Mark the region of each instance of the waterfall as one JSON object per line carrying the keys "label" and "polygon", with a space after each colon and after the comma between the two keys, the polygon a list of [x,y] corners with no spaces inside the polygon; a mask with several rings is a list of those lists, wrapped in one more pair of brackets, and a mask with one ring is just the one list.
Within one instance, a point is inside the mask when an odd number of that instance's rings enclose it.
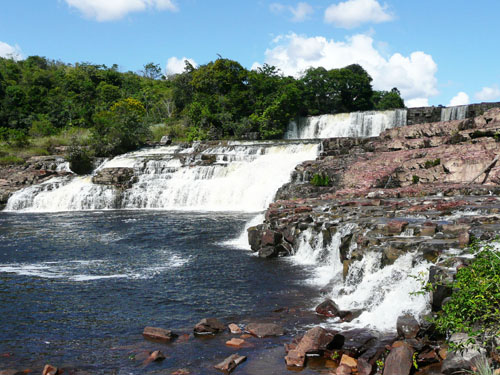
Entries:
{"label": "waterfall", "polygon": [[297,121],[292,121],[289,125],[285,137],[287,139],[306,139],[323,138],[346,137],[371,137],[378,136],[384,130],[395,127],[405,126],[407,122],[407,109],[397,109],[395,110],[346,113],[330,115],[331,114],[302,118]]}
{"label": "waterfall", "polygon": [[109,168],[133,168],[137,181],[128,189],[123,190],[110,186],[93,184],[90,176],[56,178],[41,184],[32,186],[17,192],[10,197],[6,207],[6,211],[50,212],[81,210],[126,209],[153,209],[207,211],[237,211],[256,212],[264,210],[271,203],[276,191],[290,179],[290,175],[296,165],[306,160],[314,160],[318,155],[318,143],[290,142],[262,142],[258,143],[240,142],[231,142],[226,144],[220,144],[198,151],[198,145],[185,149],[175,146],[153,148],[125,154],[104,162],[97,170],[103,170]]}
{"label": "waterfall", "polygon": [[[369,251],[365,253],[362,259],[353,261],[344,280],[343,267],[340,256],[340,247],[342,238],[351,233],[357,226],[352,223],[347,223],[339,228],[329,244],[325,244],[321,236],[315,235],[310,228],[301,234],[295,255],[291,258],[293,262],[309,268],[311,275],[309,282],[314,285],[328,291],[328,297],[335,301],[342,310],[350,311],[362,309],[363,313],[356,319],[349,323],[342,323],[350,327],[367,328],[374,328],[381,331],[395,331],[397,318],[404,313],[409,313],[418,318],[428,311],[428,302],[426,296],[411,294],[421,289],[419,281],[414,276],[420,275],[425,279],[431,264],[423,260],[415,253],[408,253],[400,257],[391,265],[382,266],[382,254],[378,251]],[[350,253],[355,248],[355,244],[351,243]]]}
{"label": "waterfall", "polygon": [[463,105],[461,106],[454,106],[442,108],[441,115],[441,121],[443,121],[462,120],[466,118],[469,105]]}

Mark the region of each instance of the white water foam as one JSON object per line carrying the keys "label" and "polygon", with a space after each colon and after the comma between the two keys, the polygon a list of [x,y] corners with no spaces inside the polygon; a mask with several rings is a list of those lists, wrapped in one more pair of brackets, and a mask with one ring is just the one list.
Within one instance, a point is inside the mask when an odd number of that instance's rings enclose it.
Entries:
{"label": "white water foam", "polygon": [[381,132],[387,129],[406,125],[407,121],[407,109],[399,109],[395,110],[345,113],[332,115],[331,114],[302,118],[297,121],[292,121],[289,125],[285,137],[287,139],[306,139],[323,138],[346,137],[370,137],[379,136]]}
{"label": "white water foam", "polygon": [[57,178],[19,191],[13,194],[7,204],[6,211],[41,212],[54,212],[79,210],[134,209],[150,209],[200,211],[234,211],[255,212],[264,211],[272,201],[276,191],[290,179],[290,175],[296,165],[306,160],[312,160],[317,157],[319,145],[315,143],[240,143],[233,145],[220,145],[204,150],[202,154],[215,156],[216,162],[210,165],[194,165],[189,162],[184,167],[180,159],[193,157],[189,152],[193,149],[181,149],[176,146],[148,149],[119,156],[103,163],[98,169],[122,167],[133,168],[138,180],[131,188],[123,192],[113,187],[93,184],[90,176]]}
{"label": "white water foam", "polygon": [[143,266],[139,265],[135,266],[117,263],[109,260],[80,260],[49,262],[29,263],[18,263],[0,264],[0,274],[14,274],[22,276],[34,277],[48,279],[59,279],[65,281],[81,282],[123,278],[130,279],[148,279],[174,268],[182,267],[190,261],[190,258],[184,258],[174,254],[170,254],[163,259],[163,266]]}
{"label": "white water foam", "polygon": [[309,282],[317,286],[330,288],[328,296],[337,303],[342,310],[355,310],[360,309],[364,311],[358,318],[349,323],[342,323],[344,327],[372,328],[382,331],[395,331],[397,318],[404,313],[409,313],[419,319],[428,309],[428,296],[411,294],[421,289],[421,284],[414,276],[421,275],[425,280],[431,263],[419,260],[416,254],[409,253],[397,259],[392,265],[382,266],[382,255],[378,252],[367,252],[362,259],[351,264],[345,281],[342,276],[343,270],[339,250],[342,238],[350,233],[356,226],[350,223],[339,228],[329,244],[325,245],[320,236],[314,236],[311,230],[304,231],[301,235],[295,256],[291,257],[292,261],[305,267],[312,273]]}
{"label": "white water foam", "polygon": [[245,226],[243,230],[237,238],[229,240],[223,242],[222,245],[244,250],[250,250],[250,246],[248,242],[248,234],[247,230],[251,227],[261,224],[264,220],[265,217],[264,214],[258,214],[253,218],[245,224]]}

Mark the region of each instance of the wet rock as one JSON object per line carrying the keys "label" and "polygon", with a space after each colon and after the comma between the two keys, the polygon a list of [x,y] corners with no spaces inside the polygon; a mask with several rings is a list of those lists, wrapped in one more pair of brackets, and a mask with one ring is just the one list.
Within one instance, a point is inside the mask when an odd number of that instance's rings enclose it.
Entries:
{"label": "wet rock", "polygon": [[171,373],[171,375],[189,375],[191,374],[189,370],[185,369],[179,369]]}
{"label": "wet rock", "polygon": [[276,324],[272,323],[251,323],[246,326],[246,331],[255,336],[260,338],[274,336],[280,336],[284,335],[284,331],[282,327]]}
{"label": "wet rock", "polygon": [[92,178],[92,182],[95,184],[113,186],[120,188],[130,188],[137,180],[134,173],[134,169],[132,168],[118,167],[120,168],[105,168],[98,171]]}
{"label": "wet rock", "polygon": [[357,366],[358,374],[359,375],[370,375],[372,372],[372,366],[366,359],[362,358],[358,358]]}
{"label": "wet rock", "polygon": [[166,358],[164,354],[161,351],[157,350],[151,353],[148,359],[149,362],[158,362],[162,361]]}
{"label": "wet rock", "polygon": [[413,350],[408,344],[402,343],[401,345],[392,348],[389,354],[386,359],[384,367],[383,375],[408,375],[413,365]]}
{"label": "wet rock", "polygon": [[143,336],[147,339],[164,342],[169,342],[175,339],[178,335],[174,333],[170,330],[154,327],[145,327],[143,332]]}
{"label": "wet rock", "polygon": [[224,372],[228,373],[232,372],[235,368],[247,359],[247,357],[245,356],[241,356],[237,354],[233,354],[220,363],[214,366],[214,368]]}
{"label": "wet rock", "polygon": [[474,359],[479,357],[485,354],[485,351],[479,345],[471,343],[466,344],[470,337],[464,333],[455,333],[450,337],[449,341],[457,345],[463,346],[463,349],[453,352],[447,352],[446,358],[443,362],[441,371],[445,374],[453,374],[460,370],[470,370]]}
{"label": "wet rock", "polygon": [[335,374],[338,375],[350,375],[352,372],[352,368],[344,364],[342,364],[336,369]]}
{"label": "wet rock", "polygon": [[232,323],[227,326],[232,334],[241,334],[242,332],[242,331],[239,326],[233,323]]}
{"label": "wet rock", "polygon": [[166,136],[162,136],[162,138],[161,138],[159,143],[164,146],[166,145],[170,145],[172,143],[172,139],[168,136],[164,135]]}
{"label": "wet rock", "polygon": [[328,317],[335,317],[339,316],[340,309],[339,308],[337,304],[332,300],[328,298],[327,299],[318,305],[315,310],[317,314],[322,315]]}
{"label": "wet rock", "polygon": [[60,372],[58,368],[53,366],[49,364],[46,364],[43,370],[42,375],[58,375]]}
{"label": "wet rock", "polygon": [[398,335],[406,339],[412,339],[416,337],[420,329],[420,326],[417,320],[410,314],[406,314],[397,318],[397,329]]}
{"label": "wet rock", "polygon": [[194,331],[195,334],[215,334],[224,331],[226,327],[220,321],[215,318],[204,318],[195,326]]}
{"label": "wet rock", "polygon": [[343,354],[341,358],[340,365],[345,365],[351,368],[352,369],[357,368],[357,363],[359,362],[355,359],[345,354]]}
{"label": "wet rock", "polygon": [[305,353],[295,350],[290,350],[285,358],[286,365],[292,367],[304,367],[305,361]]}
{"label": "wet rock", "polygon": [[254,251],[254,252],[259,250],[261,246],[261,239],[262,235],[261,230],[261,225],[257,226],[251,227],[247,229],[248,237],[248,241],[251,247],[252,251]]}
{"label": "wet rock", "polygon": [[275,246],[279,244],[281,242],[282,238],[282,234],[279,232],[274,231],[270,230],[267,230],[263,232],[261,239],[261,244],[263,247],[268,246]]}
{"label": "wet rock", "polygon": [[245,340],[237,338],[233,338],[225,343],[227,344],[225,345],[233,347],[240,348],[246,343]]}
{"label": "wet rock", "polygon": [[258,254],[260,258],[273,258],[278,257],[279,253],[277,247],[271,246],[264,246],[266,247],[262,247],[259,251]]}
{"label": "wet rock", "polygon": [[405,229],[408,225],[408,222],[406,221],[392,220],[385,225],[384,231],[386,235],[400,235]]}
{"label": "wet rock", "polygon": [[297,351],[302,352],[306,354],[318,354],[326,349],[333,339],[333,335],[321,327],[317,326],[307,331],[300,341],[296,348]]}

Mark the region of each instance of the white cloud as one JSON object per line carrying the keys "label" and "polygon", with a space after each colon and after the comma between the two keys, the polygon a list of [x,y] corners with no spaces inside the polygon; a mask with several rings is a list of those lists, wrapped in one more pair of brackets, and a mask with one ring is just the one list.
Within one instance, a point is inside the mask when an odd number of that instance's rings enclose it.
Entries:
{"label": "white cloud", "polygon": [[165,10],[174,11],[178,10],[177,6],[173,3],[173,0],[65,0],[68,5],[79,10],[85,17],[95,19],[100,22],[120,19],[129,13],[136,12],[145,11],[146,9],[155,8],[158,10]]}
{"label": "white cloud", "polygon": [[430,55],[420,51],[414,52],[406,57],[397,52],[386,59],[374,46],[374,41],[372,37],[361,34],[350,37],[345,41],[328,40],[323,37],[305,37],[292,33],[274,39],[278,42],[275,47],[265,51],[265,62],[282,70],[285,75],[298,76],[310,67],[317,67],[321,66],[327,69],[340,68],[352,64],[360,64],[373,77],[373,87],[378,90],[389,90],[396,86],[399,90],[406,102],[412,104],[426,103],[429,97],[438,94],[436,74],[437,66]]}
{"label": "white cloud", "polygon": [[186,60],[194,67],[198,66],[197,65],[197,64],[193,59],[184,57],[180,58],[174,57],[172,57],[167,60],[166,71],[166,75],[171,75],[178,74],[183,72],[185,67],[185,60]]}
{"label": "white cloud", "polygon": [[429,100],[426,98],[414,98],[416,99],[411,99],[405,102],[405,104],[408,108],[423,107],[428,107],[429,105]]}
{"label": "white cloud", "polygon": [[331,23],[338,27],[350,29],[365,23],[377,23],[386,22],[392,20],[393,16],[387,12],[387,5],[380,6],[377,0],[348,0],[337,4],[333,4],[326,9],[324,18],[326,23]]}
{"label": "white cloud", "polygon": [[314,9],[311,5],[305,2],[299,2],[295,7],[291,6],[286,6],[280,3],[274,3],[270,4],[269,9],[274,13],[282,13],[286,11],[290,12],[292,17],[291,20],[294,22],[300,22],[305,21],[308,17],[314,13]]}
{"label": "white cloud", "polygon": [[483,87],[481,91],[477,92],[474,96],[476,100],[483,101],[492,101],[499,100],[500,98],[500,89],[495,85],[491,87]]}
{"label": "white cloud", "polygon": [[470,100],[468,95],[464,92],[460,92],[451,99],[449,104],[447,105],[450,106],[455,106],[466,105],[470,103]]}
{"label": "white cloud", "polygon": [[4,42],[0,41],[0,57],[9,58],[11,58],[15,60],[20,60],[23,58],[21,50],[19,46],[18,45],[12,46]]}

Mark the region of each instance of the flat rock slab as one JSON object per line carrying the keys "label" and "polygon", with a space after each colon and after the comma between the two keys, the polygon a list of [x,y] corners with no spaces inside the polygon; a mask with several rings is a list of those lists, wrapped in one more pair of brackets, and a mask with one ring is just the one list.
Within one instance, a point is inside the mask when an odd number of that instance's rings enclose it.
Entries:
{"label": "flat rock slab", "polygon": [[227,326],[232,334],[241,334],[242,332],[242,331],[239,326],[233,323],[232,323]]}
{"label": "flat rock slab", "polygon": [[272,323],[251,323],[247,325],[246,330],[253,335],[260,338],[274,336],[280,336],[284,335],[284,331],[282,327],[276,324]]}
{"label": "flat rock slab", "polygon": [[245,340],[237,338],[233,338],[225,343],[227,344],[225,345],[233,347],[240,348],[246,343]]}
{"label": "flat rock slab", "polygon": [[221,332],[222,332],[226,329],[225,325],[215,318],[204,318],[195,326],[194,331],[195,334],[215,334]]}
{"label": "flat rock slab", "polygon": [[169,342],[179,336],[169,330],[163,329],[164,328],[152,327],[145,327],[143,332],[143,336],[147,339],[153,340],[154,341],[165,342]]}
{"label": "flat rock slab", "polygon": [[245,356],[241,356],[237,354],[233,354],[220,363],[214,366],[215,369],[228,373],[232,372],[235,368],[247,359],[247,357]]}

